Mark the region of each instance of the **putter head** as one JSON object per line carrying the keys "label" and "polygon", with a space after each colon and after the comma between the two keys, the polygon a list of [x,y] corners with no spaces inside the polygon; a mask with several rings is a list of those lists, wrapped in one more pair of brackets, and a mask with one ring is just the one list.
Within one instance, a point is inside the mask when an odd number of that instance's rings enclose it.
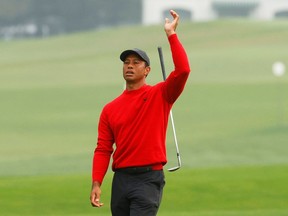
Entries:
{"label": "putter head", "polygon": [[169,172],[173,172],[181,168],[179,167],[181,166],[176,166],[178,167],[169,168],[168,170]]}

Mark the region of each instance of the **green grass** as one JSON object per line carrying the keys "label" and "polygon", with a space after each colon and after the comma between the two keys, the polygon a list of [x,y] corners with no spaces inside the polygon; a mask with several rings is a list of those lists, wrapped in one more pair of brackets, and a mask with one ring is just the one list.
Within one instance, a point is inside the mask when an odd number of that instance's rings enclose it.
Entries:
{"label": "green grass", "polygon": [[[288,177],[288,165],[280,166],[254,166],[227,168],[209,169],[179,170],[177,174],[173,173],[166,173],[166,185],[163,199],[159,215],[222,215],[287,215],[288,211],[287,207],[288,189],[286,186]],[[1,196],[6,198],[1,200],[0,209],[5,215],[93,215],[98,213],[102,215],[110,215],[109,208],[110,187],[108,185],[111,181],[112,174],[110,172],[105,179],[107,183],[102,187],[103,195],[102,199],[105,204],[101,210],[92,208],[89,203],[90,176],[84,175],[38,176],[8,178],[3,178],[0,183]]]}
{"label": "green grass", "polygon": [[[223,21],[200,23],[181,23],[178,28],[179,36],[187,51],[193,72],[187,83],[185,90],[173,108],[174,117],[183,165],[182,169],[174,173],[165,172],[167,182],[159,215],[232,216],[260,216],[288,215],[287,171],[288,167],[288,78],[287,74],[280,78],[273,77],[272,64],[276,61],[282,61],[288,66],[288,23],[284,21],[260,22],[239,20]],[[111,172],[108,173],[103,186],[103,199],[105,206],[102,210],[91,208],[89,203],[91,162],[97,134],[98,117],[104,105],[122,92],[123,84],[119,54],[123,49],[137,47],[147,50],[152,62],[152,71],[147,79],[148,83],[153,84],[161,80],[161,75],[157,49],[158,44],[163,47],[166,68],[169,72],[173,67],[168,45],[162,26],[140,27],[135,26],[55,37],[42,40],[32,40],[0,42],[0,148],[0,215],[110,215],[109,208]],[[168,167],[174,166],[176,162],[175,150],[171,128],[168,128],[167,141]]]}

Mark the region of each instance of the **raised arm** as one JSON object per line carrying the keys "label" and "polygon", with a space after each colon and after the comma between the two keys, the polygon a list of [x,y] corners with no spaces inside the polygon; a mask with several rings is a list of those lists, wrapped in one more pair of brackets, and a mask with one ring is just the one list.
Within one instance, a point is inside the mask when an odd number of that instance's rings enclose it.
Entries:
{"label": "raised arm", "polygon": [[175,11],[171,10],[170,13],[174,19],[171,22],[167,17],[165,20],[164,30],[165,30],[170,46],[172,56],[174,65],[174,70],[170,74],[166,80],[164,84],[163,93],[165,99],[171,104],[175,102],[182,92],[190,72],[190,68],[188,58],[185,50],[178,38],[176,31],[179,21],[179,15]]}

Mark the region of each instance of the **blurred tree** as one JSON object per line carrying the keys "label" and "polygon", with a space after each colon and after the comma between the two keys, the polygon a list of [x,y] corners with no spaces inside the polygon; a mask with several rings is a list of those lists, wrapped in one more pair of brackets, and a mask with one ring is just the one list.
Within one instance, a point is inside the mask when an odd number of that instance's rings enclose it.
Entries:
{"label": "blurred tree", "polygon": [[11,23],[15,22],[15,20],[20,21],[22,16],[28,13],[30,8],[31,2],[33,0],[1,0],[0,3],[0,24],[8,23],[12,22]]}
{"label": "blurred tree", "polygon": [[37,27],[37,31],[36,35],[41,36],[45,30],[50,34],[67,33],[76,31],[80,31],[102,27],[111,26],[115,26],[123,24],[137,24],[141,23],[141,0],[80,0],[48,0],[0,0],[0,31],[2,26],[15,25],[27,25],[27,23],[34,23]]}

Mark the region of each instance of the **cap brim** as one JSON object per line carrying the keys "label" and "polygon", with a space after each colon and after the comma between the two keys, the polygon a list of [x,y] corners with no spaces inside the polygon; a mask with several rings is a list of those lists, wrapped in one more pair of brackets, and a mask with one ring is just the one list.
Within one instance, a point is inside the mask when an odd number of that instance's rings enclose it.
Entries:
{"label": "cap brim", "polygon": [[142,60],[142,58],[136,51],[132,50],[126,50],[122,52],[120,56],[120,59],[123,61],[125,61],[126,57],[131,54],[135,54],[141,57]]}

